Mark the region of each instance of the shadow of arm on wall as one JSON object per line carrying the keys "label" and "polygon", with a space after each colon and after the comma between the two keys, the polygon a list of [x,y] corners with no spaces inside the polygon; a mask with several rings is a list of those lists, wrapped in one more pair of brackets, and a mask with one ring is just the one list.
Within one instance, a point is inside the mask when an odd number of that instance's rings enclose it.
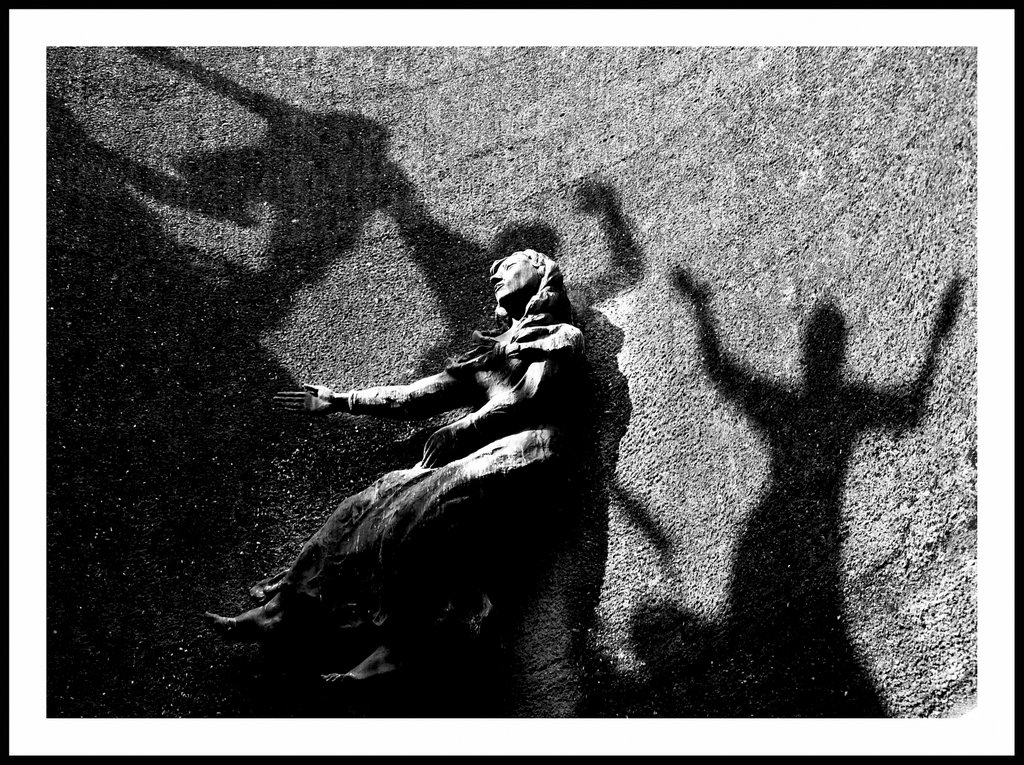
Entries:
{"label": "shadow of arm on wall", "polygon": [[293,110],[282,101],[245,87],[220,74],[186,58],[172,48],[150,47],[134,47],[127,49],[138,56],[178,74],[224,97],[236,102],[241,106],[268,120],[283,117]]}
{"label": "shadow of arm on wall", "polygon": [[723,348],[714,325],[709,306],[711,294],[707,286],[699,282],[685,268],[677,268],[674,273],[674,282],[680,294],[692,302],[696,314],[701,352],[709,378],[723,395],[741,405],[748,415],[756,416],[765,409],[773,406],[779,394],[777,387],[760,380],[755,372],[741,364]]}
{"label": "shadow of arm on wall", "polygon": [[586,285],[590,304],[601,302],[641,282],[648,271],[645,257],[634,236],[633,226],[624,214],[618,192],[607,182],[592,180],[579,184],[575,190],[575,205],[578,212],[594,217],[599,221],[610,250],[612,268],[602,272]]}
{"label": "shadow of arm on wall", "polygon": [[647,506],[628,491],[613,476],[609,480],[611,487],[611,493],[625,515],[628,522],[638,529],[657,553],[662,566],[666,568],[671,562],[671,540],[661,525],[655,520]]}
{"label": "shadow of arm on wall", "polygon": [[957,275],[947,287],[941,300],[938,312],[932,326],[923,362],[915,378],[910,382],[888,389],[869,386],[851,387],[849,392],[851,406],[863,419],[863,427],[892,430],[898,434],[919,426],[927,413],[927,401],[931,391],[936,370],[938,353],[952,329],[961,305],[964,281],[963,277]]}

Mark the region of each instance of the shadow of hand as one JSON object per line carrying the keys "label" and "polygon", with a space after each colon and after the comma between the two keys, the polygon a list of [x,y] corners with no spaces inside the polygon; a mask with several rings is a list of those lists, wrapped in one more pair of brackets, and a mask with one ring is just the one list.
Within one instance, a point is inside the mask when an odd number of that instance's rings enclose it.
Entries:
{"label": "shadow of hand", "polygon": [[677,287],[682,294],[692,300],[699,305],[703,305],[709,301],[711,296],[710,288],[705,284],[695,279],[686,268],[677,268],[674,275]]}
{"label": "shadow of hand", "polygon": [[614,189],[607,183],[592,180],[581,183],[575,190],[575,197],[576,209],[582,213],[592,215],[607,214],[613,211],[617,205],[617,201]]}
{"label": "shadow of hand", "polygon": [[965,279],[958,274],[947,287],[942,300],[940,312],[934,327],[934,343],[942,342],[951,330],[962,301],[963,286]]}

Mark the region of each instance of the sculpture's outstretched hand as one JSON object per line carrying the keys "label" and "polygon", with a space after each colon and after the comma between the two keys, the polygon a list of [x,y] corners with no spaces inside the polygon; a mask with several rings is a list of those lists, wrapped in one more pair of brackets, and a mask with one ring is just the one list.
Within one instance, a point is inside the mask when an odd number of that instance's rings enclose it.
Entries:
{"label": "sculpture's outstretched hand", "polygon": [[343,395],[336,394],[328,387],[320,385],[303,384],[303,391],[280,391],[273,398],[274,403],[281,408],[293,411],[306,412],[316,415],[322,415],[340,409],[346,409],[347,398]]}

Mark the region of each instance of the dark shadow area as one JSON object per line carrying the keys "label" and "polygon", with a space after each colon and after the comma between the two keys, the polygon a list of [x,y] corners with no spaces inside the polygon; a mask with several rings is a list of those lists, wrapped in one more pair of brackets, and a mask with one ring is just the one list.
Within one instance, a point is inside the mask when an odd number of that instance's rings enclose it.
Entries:
{"label": "dark shadow area", "polygon": [[576,211],[597,219],[609,250],[608,267],[570,286],[578,326],[584,331],[587,364],[581,401],[583,414],[580,430],[584,440],[581,450],[580,497],[585,528],[578,536],[583,546],[577,557],[579,562],[600,572],[599,576],[582,577],[572,597],[587,617],[573,636],[573,660],[583,669],[583,700],[579,714],[592,715],[603,690],[595,670],[599,663],[593,630],[607,556],[609,511],[613,498],[660,552],[668,547],[667,539],[643,508],[620,485],[616,477],[620,443],[628,428],[633,412],[627,379],[618,366],[618,356],[622,349],[625,334],[596,307],[599,303],[638,285],[646,277],[647,265],[633,235],[632,225],[623,211],[619,195],[611,185],[603,181],[587,180],[573,189]]}
{"label": "dark shadow area", "polygon": [[601,398],[596,403],[594,422],[600,423],[594,438],[600,440],[601,482],[607,495],[603,501],[606,508],[612,495],[628,520],[642,532],[664,563],[667,559],[671,545],[667,535],[639,500],[623,487],[616,477],[619,446],[631,419],[632,407],[626,380],[618,368],[617,357],[622,348],[623,334],[594,305],[634,287],[646,277],[648,269],[644,255],[634,237],[632,225],[623,211],[619,195],[612,186],[604,182],[590,180],[576,188],[576,210],[598,219],[609,246],[611,267],[601,271],[579,288],[580,319],[592,348],[589,357],[593,366],[591,376],[597,383]]}
{"label": "dark shadow area", "polygon": [[[266,414],[266,393],[293,382],[259,344],[258,333],[278,314],[268,293],[247,292],[229,280],[221,286],[206,279],[195,265],[196,253],[168,238],[151,212],[127,190],[149,171],[93,140],[53,93],[48,102],[47,420],[48,562],[48,713],[57,716],[84,714],[173,714],[179,699],[152,677],[186,671],[200,625],[197,599],[225,576],[241,575],[259,555],[252,532],[260,525],[266,503],[281,500],[287,471],[296,477],[287,442],[301,442],[308,430]],[[223,561],[226,548],[241,551],[241,560]]]}
{"label": "dark shadow area", "polygon": [[[56,83],[48,96],[48,414],[48,712],[52,715],[262,714],[275,694],[257,679],[273,669],[258,653],[221,644],[207,631],[200,614],[229,582],[237,582],[240,603],[245,585],[294,554],[295,541],[310,531],[348,479],[358,480],[366,469],[340,458],[355,437],[345,417],[314,423],[277,414],[268,406],[271,392],[297,384],[260,343],[259,334],[282,318],[295,292],[321,278],[333,259],[344,252],[307,229],[299,236],[271,238],[268,266],[256,273],[223,261],[211,271],[205,254],[172,240],[135,191],[167,201],[176,182],[95,141],[64,105]],[[364,136],[363,142],[338,147],[336,181],[347,189],[362,189],[359,173],[383,153],[382,131],[360,117],[339,117],[338,127]],[[412,442],[373,448],[377,468],[416,462],[421,444]],[[194,182],[180,192],[204,213],[204,185]],[[304,206],[301,196],[269,199],[291,216]],[[234,210],[229,196],[211,192],[209,207],[224,213]],[[352,226],[344,214],[336,214],[333,235]],[[216,187],[223,177],[203,177]]]}
{"label": "dark shadow area", "polygon": [[737,547],[729,592],[729,616],[722,623],[706,623],[668,603],[646,603],[633,616],[633,638],[638,655],[649,670],[644,682],[633,684],[627,706],[638,714],[692,716],[874,717],[886,714],[880,697],[851,644],[846,625],[840,564],[844,535],[840,505],[850,458],[858,438],[868,429],[884,429],[899,433],[922,422],[940,345],[952,326],[960,301],[962,281],[957,277],[945,292],[922,366],[913,380],[893,389],[851,384],[841,379],[848,327],[842,314],[831,302],[816,306],[804,335],[804,385],[801,391],[766,379],[730,355],[721,345],[709,309],[710,292],[680,268],[675,277],[680,294],[694,303],[705,369],[718,391],[742,410],[764,436],[770,449],[771,475],[765,493],[753,511]]}
{"label": "dark shadow area", "polygon": [[[488,314],[491,296],[480,276],[488,264],[487,255],[480,247],[434,219],[399,166],[387,157],[387,130],[374,122],[353,113],[312,113],[249,89],[168,49],[136,48],[136,54],[229,99],[267,121],[267,134],[258,145],[187,154],[175,163],[176,178],[151,184],[145,191],[162,202],[243,225],[255,225],[251,212],[259,202],[268,202],[275,211],[274,258],[291,261],[290,279],[301,279],[317,265],[310,258],[335,259],[351,249],[368,218],[379,210],[393,218],[416,266],[424,276],[442,314],[445,329],[434,348],[428,350],[419,364],[421,372],[430,373],[443,366],[445,358],[461,348],[480,316]],[[267,271],[245,289],[260,290],[266,282],[279,293],[278,276]]]}
{"label": "dark shadow area", "polygon": [[[360,434],[348,417],[306,420],[270,409],[270,395],[299,384],[260,343],[260,335],[285,318],[297,293],[325,278],[331,267],[350,252],[369,217],[379,211],[392,217],[444,313],[445,336],[419,360],[424,371],[435,372],[492,310],[485,269],[496,252],[518,242],[555,253],[558,236],[542,223],[513,225],[498,234],[492,248],[480,247],[433,219],[387,151],[386,129],[356,113],[312,114],[257,93],[166,49],[133,49],[135,54],[230,99],[268,121],[267,137],[253,147],[187,154],[174,162],[174,174],[159,172],[101,143],[65,104],[63,89],[72,79],[64,50],[51,48],[48,59],[47,152],[47,428],[47,695],[49,716],[494,716],[513,713],[500,691],[508,683],[502,657],[506,625],[516,619],[514,596],[480,641],[440,634],[421,647],[421,660],[411,672],[357,688],[324,687],[317,681],[322,657],[347,662],[334,645],[251,647],[221,642],[202,623],[207,607],[242,610],[248,585],[286,564],[344,494],[389,470],[418,462],[429,424],[415,437],[396,440],[387,424]],[[253,212],[265,204],[273,215],[264,264],[253,270],[178,242],[142,198],[243,226],[261,225]],[[592,501],[587,512],[565,514],[589,561],[576,578],[573,623],[590,624],[604,569],[607,519]],[[524,583],[540,574],[545,545],[531,545],[515,570]],[[597,368],[613,365],[618,333]],[[224,592],[237,592],[237,601],[224,603]]]}

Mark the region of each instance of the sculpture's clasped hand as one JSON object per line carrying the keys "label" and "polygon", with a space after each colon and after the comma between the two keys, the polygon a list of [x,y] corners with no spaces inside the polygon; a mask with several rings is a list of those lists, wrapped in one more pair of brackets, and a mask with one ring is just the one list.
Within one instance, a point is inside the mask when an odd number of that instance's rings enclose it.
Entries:
{"label": "sculpture's clasped hand", "polygon": [[347,410],[347,398],[334,393],[330,388],[320,385],[303,384],[303,391],[281,391],[274,396],[273,400],[276,405],[282,408],[293,411],[303,411],[311,414],[320,415],[339,410]]}

